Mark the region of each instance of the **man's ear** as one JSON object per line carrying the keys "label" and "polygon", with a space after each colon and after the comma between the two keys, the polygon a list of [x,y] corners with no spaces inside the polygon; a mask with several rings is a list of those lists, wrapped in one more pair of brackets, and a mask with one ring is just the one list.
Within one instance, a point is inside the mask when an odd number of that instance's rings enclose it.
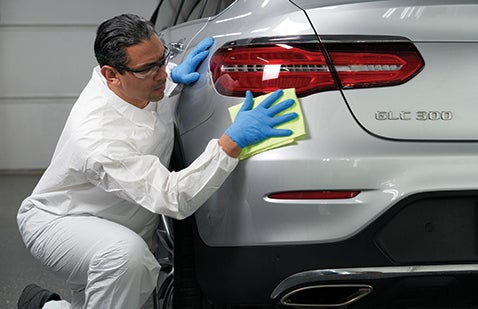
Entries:
{"label": "man's ear", "polygon": [[101,73],[105,78],[108,84],[114,85],[117,86],[120,84],[120,80],[118,76],[119,75],[120,75],[118,71],[114,68],[113,67],[108,65],[105,65],[101,67],[100,71]]}

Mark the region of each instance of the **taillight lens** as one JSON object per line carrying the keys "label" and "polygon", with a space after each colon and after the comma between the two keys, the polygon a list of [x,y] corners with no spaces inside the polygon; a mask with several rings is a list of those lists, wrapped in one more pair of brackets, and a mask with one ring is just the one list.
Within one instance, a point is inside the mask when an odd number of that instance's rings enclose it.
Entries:
{"label": "taillight lens", "polygon": [[379,43],[331,44],[327,46],[331,59],[343,88],[358,88],[396,85],[405,83],[418,73],[424,67],[424,61],[417,49],[411,42],[403,42],[399,43]]}
{"label": "taillight lens", "polygon": [[[222,47],[216,51],[211,60],[211,70],[214,83],[218,93],[229,96],[243,96],[246,90],[250,90],[255,94],[262,94],[283,88],[295,88],[298,96],[303,96],[323,91],[338,89],[330,71],[325,58],[318,45],[310,43],[295,43],[291,44],[282,43],[277,44],[230,46]],[[391,43],[335,43],[325,44],[336,71],[342,87],[347,88],[357,88],[396,85],[406,82],[419,72],[424,64],[423,60],[415,46],[410,42],[395,42]]]}
{"label": "taillight lens", "polygon": [[337,88],[326,64],[325,58],[321,52],[303,49],[296,46],[278,44],[276,45],[231,47],[219,49],[213,56],[211,62],[211,69],[214,83],[218,92],[224,95],[233,96],[243,96],[246,90],[250,90],[255,94],[267,93],[278,89],[295,88],[297,96]]}

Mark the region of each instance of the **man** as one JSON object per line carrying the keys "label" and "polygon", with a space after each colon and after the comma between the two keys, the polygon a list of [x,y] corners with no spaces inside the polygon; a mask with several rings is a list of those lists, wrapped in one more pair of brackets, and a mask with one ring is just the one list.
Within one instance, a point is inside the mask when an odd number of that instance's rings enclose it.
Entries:
{"label": "man", "polygon": [[[292,105],[293,100],[287,100],[270,107],[281,95],[281,90],[274,93],[257,108],[252,109],[253,96],[247,91],[245,103],[233,123],[220,138],[211,140],[202,154],[188,167],[178,172],[167,171],[173,142],[172,121],[166,105],[158,101],[163,98],[168,76],[166,69],[169,53],[148,21],[135,15],[125,14],[105,21],[98,28],[95,43],[95,54],[99,64],[71,111],[50,164],[30,197],[24,200],[18,214],[19,229],[27,247],[37,259],[64,279],[72,290],[71,308],[140,308],[156,286],[159,266],[150,250],[160,213],[180,220],[194,213],[215,191],[235,168],[242,148],[273,136],[285,136],[291,134],[291,130],[278,130],[273,127],[297,117],[294,113],[274,117]],[[175,67],[170,74],[173,83],[191,84],[199,78],[196,68],[206,57],[214,39],[208,38],[197,45],[182,64]],[[67,308],[71,305],[59,300],[59,296],[30,284],[19,299],[19,308]]]}

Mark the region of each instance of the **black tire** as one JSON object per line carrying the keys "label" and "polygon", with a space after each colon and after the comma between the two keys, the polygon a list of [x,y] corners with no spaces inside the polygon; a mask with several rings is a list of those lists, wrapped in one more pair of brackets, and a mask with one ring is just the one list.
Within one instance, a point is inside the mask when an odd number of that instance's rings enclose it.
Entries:
{"label": "black tire", "polygon": [[186,220],[179,221],[175,219],[174,224],[174,234],[175,238],[174,245],[174,263],[175,267],[174,280],[174,287],[173,308],[176,309],[202,308],[202,294],[196,281],[194,258],[194,247],[192,229],[192,225]]}
{"label": "black tire", "polygon": [[161,270],[156,303],[160,309],[226,309],[226,306],[221,306],[210,304],[199,288],[196,278],[192,224],[187,220],[174,220],[163,217],[169,227],[165,229],[165,224],[159,227],[158,231],[158,235],[161,240],[161,247],[158,251],[157,256],[162,257],[158,259],[161,266]]}

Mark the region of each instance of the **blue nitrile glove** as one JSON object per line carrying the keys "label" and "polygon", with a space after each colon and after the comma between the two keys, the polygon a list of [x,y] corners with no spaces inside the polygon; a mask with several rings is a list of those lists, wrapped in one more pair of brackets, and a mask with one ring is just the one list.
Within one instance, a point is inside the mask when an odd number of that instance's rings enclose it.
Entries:
{"label": "blue nitrile glove", "polygon": [[171,76],[172,80],[176,83],[180,83],[188,85],[198,80],[200,75],[196,70],[199,64],[207,57],[209,53],[208,48],[214,43],[214,39],[211,37],[207,37],[197,44],[182,63],[176,66],[171,72]]}
{"label": "blue nitrile glove", "polygon": [[279,113],[289,108],[294,104],[294,100],[290,99],[285,100],[271,107],[271,105],[279,99],[283,95],[283,90],[277,90],[269,96],[255,108],[253,110],[253,99],[251,91],[247,91],[245,101],[231,126],[226,130],[225,134],[229,136],[239,147],[243,148],[246,146],[258,143],[270,137],[288,136],[292,134],[292,130],[284,129],[275,129],[274,127],[281,124],[296,118],[297,114],[294,112],[274,117]]}

